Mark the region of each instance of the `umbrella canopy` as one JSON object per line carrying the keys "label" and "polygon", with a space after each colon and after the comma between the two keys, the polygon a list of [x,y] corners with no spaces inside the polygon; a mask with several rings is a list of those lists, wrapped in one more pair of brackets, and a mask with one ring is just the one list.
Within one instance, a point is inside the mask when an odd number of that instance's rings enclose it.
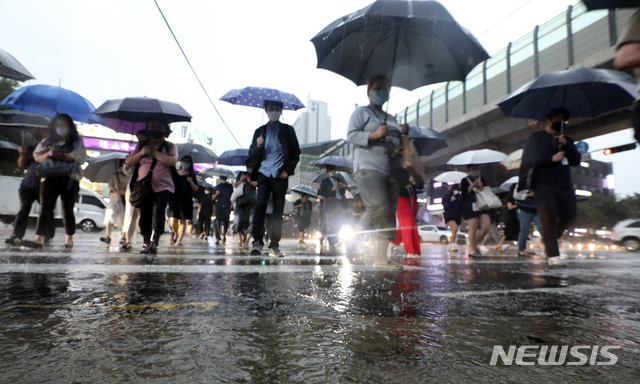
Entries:
{"label": "umbrella canopy", "polygon": [[570,70],[546,73],[535,80],[521,87],[503,99],[498,105],[506,116],[540,120],[544,121],[546,113],[553,108],[564,108],[568,110],[571,117],[594,117],[611,111],[630,106],[633,101],[638,97],[636,79],[624,73],[615,70],[595,69],[581,67]]}
{"label": "umbrella canopy", "polygon": [[224,176],[230,179],[231,179],[235,180],[236,176],[236,173],[229,169],[223,167],[217,166],[208,169],[203,172],[199,173],[202,175],[206,177],[216,176],[217,177],[222,177]]}
{"label": "umbrella canopy", "polygon": [[[336,171],[336,178],[341,181],[345,184],[347,188],[352,188],[357,186],[356,182],[351,175],[345,172],[338,171],[337,173]],[[322,173],[316,177],[312,182],[312,184],[315,183],[320,184],[325,178],[329,177],[326,173]]]}
{"label": "umbrella canopy", "polygon": [[457,23],[442,5],[435,1],[417,0],[379,0],[366,7],[336,20],[311,39],[315,47],[317,56],[317,68],[326,69],[346,77],[357,85],[364,85],[373,75],[386,74],[391,80],[391,85],[411,90],[425,85],[452,80],[464,81],[467,75],[476,65],[489,58],[488,54],[471,34]]}
{"label": "umbrella canopy", "polygon": [[75,121],[93,124],[104,124],[101,118],[93,114],[95,108],[92,103],[77,93],[61,87],[40,84],[22,87],[16,90],[4,99],[0,105],[13,108],[22,111],[39,114],[50,117],[54,117],[59,113],[67,114]]}
{"label": "umbrella canopy", "polygon": [[199,187],[203,188],[207,188],[207,187],[212,189],[216,187],[205,180],[209,177],[201,174],[196,174],[196,180],[198,184]]}
{"label": "umbrella canopy", "polygon": [[587,7],[589,11],[601,9],[629,8],[635,8],[640,7],[640,0],[581,0]]}
{"label": "umbrella canopy", "polygon": [[119,162],[127,157],[127,153],[109,153],[111,154],[102,155],[92,158],[87,161],[90,164],[84,169],[83,176],[93,182],[108,183],[111,176],[115,173],[119,171]]}
{"label": "umbrella canopy", "polygon": [[461,180],[467,177],[467,173],[458,171],[448,171],[450,172],[445,172],[437,176],[432,180],[445,183],[453,183],[460,184]]}
{"label": "umbrella canopy", "polygon": [[0,113],[0,126],[9,126],[19,128],[45,128],[49,125],[51,118],[42,115],[14,110],[2,110]]}
{"label": "umbrella canopy", "polygon": [[249,159],[249,149],[239,148],[239,149],[224,151],[218,158],[218,164],[233,166],[244,166],[247,159]]}
{"label": "umbrella canopy", "polygon": [[321,158],[312,164],[319,167],[324,168],[329,165],[334,166],[342,170],[353,170],[353,161],[347,158],[340,156],[328,156]]}
{"label": "umbrella canopy", "polygon": [[513,176],[501,184],[500,187],[501,188],[504,190],[508,191],[510,187],[514,184],[518,183],[519,179],[519,176]]}
{"label": "umbrella canopy", "polygon": [[143,97],[127,97],[127,98],[107,100],[93,113],[103,118],[106,126],[118,132],[133,134],[138,131],[146,128],[147,122],[154,119],[164,122],[166,124],[177,122],[190,122],[192,116],[188,113],[178,104],[158,99]]}
{"label": "umbrella canopy", "polygon": [[4,50],[0,49],[0,77],[18,81],[26,81],[35,78],[20,62],[11,55]]}
{"label": "umbrella canopy", "polygon": [[310,186],[302,184],[298,185],[294,187],[290,190],[301,194],[307,194],[313,197],[317,197],[318,195],[316,190]]}
{"label": "umbrella canopy", "polygon": [[501,165],[508,171],[519,169],[521,165],[522,157],[523,153],[523,149],[520,149],[513,152],[508,155],[509,160],[501,162],[500,165]]}
{"label": "umbrella canopy", "polygon": [[293,94],[280,91],[276,89],[257,87],[244,87],[246,88],[232,89],[219,99],[237,105],[249,106],[259,108],[264,108],[263,101],[279,101],[283,103],[283,110],[297,110],[305,107],[303,103]]}
{"label": "umbrella canopy", "polygon": [[509,160],[508,156],[501,152],[493,150],[486,149],[477,150],[467,151],[459,154],[450,159],[446,164],[453,165],[459,165],[484,164],[495,163],[504,161]]}
{"label": "umbrella canopy", "polygon": [[409,135],[414,138],[414,144],[420,156],[428,156],[439,150],[447,147],[446,138],[441,134],[431,128],[415,127],[415,126],[410,127]]}
{"label": "umbrella canopy", "polygon": [[5,141],[0,141],[0,160],[5,161],[14,161],[18,159],[19,155],[18,150],[19,146],[17,144]]}
{"label": "umbrella canopy", "polygon": [[180,143],[176,145],[178,152],[178,158],[180,159],[185,156],[190,156],[193,160],[194,163],[214,163],[218,160],[218,156],[210,149],[206,147],[199,144],[187,143]]}

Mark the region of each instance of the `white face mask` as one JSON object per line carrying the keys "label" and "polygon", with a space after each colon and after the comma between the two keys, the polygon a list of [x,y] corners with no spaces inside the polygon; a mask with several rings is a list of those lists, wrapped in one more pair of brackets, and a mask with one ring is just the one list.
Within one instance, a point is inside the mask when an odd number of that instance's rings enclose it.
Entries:
{"label": "white face mask", "polygon": [[65,127],[57,127],[56,129],[56,133],[60,136],[62,137],[67,135],[69,131],[69,128]]}
{"label": "white face mask", "polygon": [[207,195],[211,193],[211,192],[207,190],[206,189],[205,194],[207,194]]}
{"label": "white face mask", "polygon": [[474,169],[476,170],[472,170],[468,171],[468,174],[472,176],[476,177],[480,175],[480,170],[478,169]]}
{"label": "white face mask", "polygon": [[253,168],[247,168],[247,171],[246,172],[250,174],[253,172]]}
{"label": "white face mask", "polygon": [[336,171],[330,171],[326,173],[330,176],[330,177],[335,178],[336,175]]}
{"label": "white face mask", "polygon": [[275,122],[279,121],[279,120],[281,116],[282,112],[272,111],[274,112],[267,112],[268,117],[270,121]]}
{"label": "white face mask", "polygon": [[178,169],[182,169],[187,170],[190,168],[190,164],[187,162],[178,162]]}

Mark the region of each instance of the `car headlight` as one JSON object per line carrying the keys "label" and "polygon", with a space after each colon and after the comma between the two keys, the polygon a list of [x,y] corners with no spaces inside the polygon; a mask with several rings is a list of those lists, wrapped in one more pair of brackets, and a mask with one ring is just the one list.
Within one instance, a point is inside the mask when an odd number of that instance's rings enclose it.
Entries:
{"label": "car headlight", "polygon": [[355,230],[351,226],[347,225],[344,225],[339,232],[339,238],[342,240],[348,240],[352,238],[355,234]]}

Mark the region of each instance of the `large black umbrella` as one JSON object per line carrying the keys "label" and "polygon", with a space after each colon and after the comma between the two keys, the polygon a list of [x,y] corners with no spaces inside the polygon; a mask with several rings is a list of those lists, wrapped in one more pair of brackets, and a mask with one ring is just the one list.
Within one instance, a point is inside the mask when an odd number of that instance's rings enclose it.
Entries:
{"label": "large black umbrella", "polygon": [[490,57],[479,43],[468,31],[458,24],[442,5],[435,1],[419,0],[379,0],[366,7],[336,20],[311,39],[316,49],[317,57],[317,67],[335,72],[349,79],[358,85],[364,85],[373,75],[386,74],[391,80],[391,85],[411,90],[425,85],[452,80],[464,81],[467,74],[477,65]]}
{"label": "large black umbrella", "polygon": [[51,118],[38,114],[30,113],[12,109],[10,110],[4,110],[0,111],[0,126],[8,126],[18,128],[46,128],[50,122]]}
{"label": "large black umbrella", "polygon": [[16,59],[11,55],[4,50],[0,49],[0,77],[18,81],[24,81],[32,79],[36,78]]}
{"label": "large black umbrella", "polygon": [[589,11],[601,9],[629,8],[635,8],[640,7],[640,0],[582,0],[587,7]]}
{"label": "large black umbrella", "polygon": [[190,156],[194,163],[214,163],[218,160],[218,156],[210,149],[204,146],[198,144],[188,143],[183,143],[181,144],[176,144],[178,151],[178,158],[180,159],[184,156]]}
{"label": "large black umbrella", "polygon": [[111,154],[101,155],[88,160],[88,166],[84,169],[83,176],[93,182],[108,183],[111,176],[115,173],[119,171],[119,162],[127,157],[127,153],[109,153]]}
{"label": "large black umbrella", "polygon": [[568,110],[571,117],[594,117],[611,111],[630,106],[637,97],[637,81],[633,77],[619,71],[581,67],[570,70],[546,73],[530,83],[524,85],[504,98],[498,105],[506,117],[515,117],[531,119],[544,120],[546,113],[553,108],[564,108]]}
{"label": "large black umbrella", "polygon": [[146,129],[146,123],[151,120],[156,119],[168,124],[175,122],[190,122],[192,116],[188,113],[178,104],[153,98],[141,97],[126,97],[128,98],[107,100],[93,112],[98,116],[102,117],[106,126],[118,132],[120,132],[132,134],[142,129]]}

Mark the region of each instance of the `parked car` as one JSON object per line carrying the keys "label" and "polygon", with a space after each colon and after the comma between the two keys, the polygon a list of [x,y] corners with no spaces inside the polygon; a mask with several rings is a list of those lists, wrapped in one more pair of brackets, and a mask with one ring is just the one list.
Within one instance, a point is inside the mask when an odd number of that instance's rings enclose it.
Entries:
{"label": "parked car", "polygon": [[[83,232],[90,232],[102,228],[107,204],[101,195],[88,189],[81,187],[74,208],[74,212],[76,223]],[[11,223],[18,212],[20,205],[19,196],[17,192],[22,178],[7,176],[0,177],[0,192],[4,198],[0,200],[0,219],[6,223]],[[40,212],[40,206],[36,200],[33,205],[29,216],[31,220],[36,220]],[[56,223],[60,223],[62,217],[61,213],[60,200],[58,199],[54,213]]]}
{"label": "parked car", "polygon": [[625,248],[629,251],[636,252],[640,250],[640,219],[636,218],[637,219],[629,219],[618,222],[612,229],[612,242]]}
{"label": "parked car", "polygon": [[[452,234],[450,230],[447,226],[424,225],[417,228],[421,241],[428,242],[439,242],[443,244],[447,244]],[[458,232],[456,236],[456,242],[460,244],[467,244],[467,233]]]}

